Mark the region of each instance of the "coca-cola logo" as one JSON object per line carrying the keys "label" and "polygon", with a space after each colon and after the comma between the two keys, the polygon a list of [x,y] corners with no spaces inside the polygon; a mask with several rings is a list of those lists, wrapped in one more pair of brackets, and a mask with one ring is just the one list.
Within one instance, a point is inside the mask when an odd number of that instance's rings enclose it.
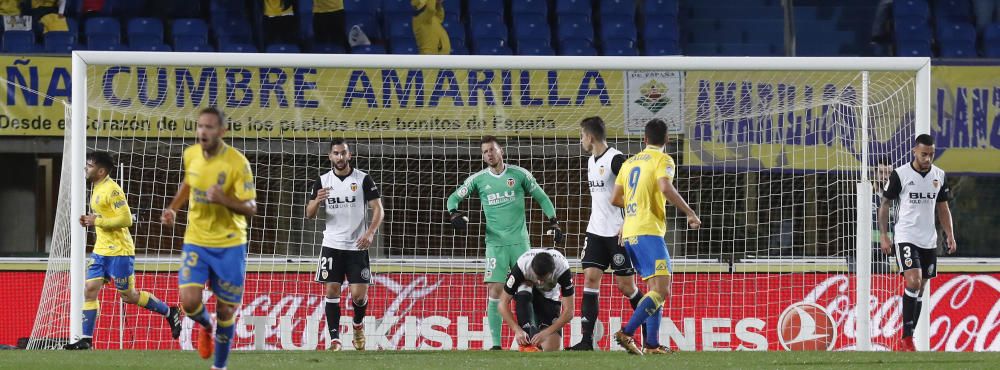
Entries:
{"label": "coca-cola logo", "polygon": [[835,323],[831,315],[824,308],[812,303],[800,302],[791,305],[784,310],[778,319],[778,341],[785,350],[793,351],[814,350],[831,350],[836,342],[837,332]]}
{"label": "coca-cola logo", "polygon": [[936,287],[931,285],[931,301],[933,305],[929,331],[931,339],[930,346],[931,351],[1000,351],[1000,280],[992,276],[983,274],[981,275],[958,275]]}

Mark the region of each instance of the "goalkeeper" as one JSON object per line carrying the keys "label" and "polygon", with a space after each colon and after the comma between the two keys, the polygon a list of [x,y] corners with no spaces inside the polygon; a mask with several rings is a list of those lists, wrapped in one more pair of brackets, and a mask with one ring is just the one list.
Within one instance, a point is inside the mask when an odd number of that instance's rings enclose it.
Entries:
{"label": "goalkeeper", "polygon": [[503,151],[496,137],[486,136],[481,139],[482,158],[488,167],[468,177],[465,181],[447,200],[447,208],[449,212],[451,223],[456,230],[466,230],[468,219],[458,208],[460,202],[474,193],[478,194],[486,219],[486,266],[484,280],[488,289],[487,316],[494,350],[501,349],[501,334],[502,318],[499,311],[499,302],[505,279],[520,256],[529,250],[529,240],[525,217],[525,195],[530,194],[540,206],[548,221],[547,231],[553,235],[556,244],[562,243],[564,235],[555,216],[555,210],[552,202],[527,169],[503,163]]}

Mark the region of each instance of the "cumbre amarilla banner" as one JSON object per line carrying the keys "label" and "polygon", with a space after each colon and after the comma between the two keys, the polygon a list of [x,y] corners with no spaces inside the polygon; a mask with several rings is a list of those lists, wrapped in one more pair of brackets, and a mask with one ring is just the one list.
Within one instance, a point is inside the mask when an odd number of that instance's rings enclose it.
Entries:
{"label": "cumbre amarilla banner", "polygon": [[[288,68],[229,68],[109,66],[88,70],[90,88],[88,130],[90,136],[193,136],[193,116],[199,108],[213,104],[223,108],[230,117],[230,136],[254,138],[324,138],[336,135],[352,137],[476,137],[485,133],[515,136],[577,137],[579,118],[597,114],[609,122],[611,135],[640,135],[643,122],[655,116],[667,120],[673,133],[684,135],[684,165],[795,170],[827,170],[856,163],[860,155],[860,111],[849,107],[860,102],[860,74],[855,72],[686,72],[467,70],[345,69]],[[933,68],[932,132],[938,140],[938,164],[952,173],[1000,174],[1000,65],[996,66],[939,66]],[[64,128],[71,86],[69,57],[1,57],[1,75],[7,82],[0,111],[0,136],[61,136]],[[912,87],[905,87],[903,74],[872,73],[872,81],[884,81],[872,89],[872,102],[883,101],[872,110],[872,158],[907,152],[913,123]],[[831,97],[844,104],[816,104]]]}

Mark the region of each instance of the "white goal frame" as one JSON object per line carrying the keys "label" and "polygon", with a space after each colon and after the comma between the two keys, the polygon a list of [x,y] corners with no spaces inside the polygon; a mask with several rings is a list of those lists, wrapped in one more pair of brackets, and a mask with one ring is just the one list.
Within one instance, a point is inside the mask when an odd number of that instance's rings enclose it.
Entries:
{"label": "white goal frame", "polygon": [[[86,154],[86,125],[74,123],[86,122],[88,94],[87,68],[94,65],[135,65],[224,67],[235,65],[253,67],[283,66],[287,67],[348,68],[374,67],[397,68],[505,68],[562,70],[572,69],[767,71],[856,71],[862,73],[861,120],[862,143],[868,143],[869,107],[868,72],[890,71],[915,73],[915,134],[930,133],[931,105],[931,60],[925,57],[687,57],[680,56],[652,57],[487,56],[360,55],[276,54],[157,52],[72,51],[72,94],[69,155],[71,189],[70,215],[85,214],[86,204],[85,160]],[[86,254],[86,229],[75,222],[70,222],[70,272],[71,276],[70,337],[76,339],[82,332],[82,307],[84,299],[84,289]],[[857,217],[856,266],[870,266],[872,259],[871,221],[872,208],[868,169],[868,145],[861,145],[862,153],[859,181],[857,185]],[[856,308],[857,349],[863,351],[871,350],[869,303],[872,270],[858,267],[856,276]],[[918,350],[929,350],[930,289],[924,289],[925,307],[915,335]]]}

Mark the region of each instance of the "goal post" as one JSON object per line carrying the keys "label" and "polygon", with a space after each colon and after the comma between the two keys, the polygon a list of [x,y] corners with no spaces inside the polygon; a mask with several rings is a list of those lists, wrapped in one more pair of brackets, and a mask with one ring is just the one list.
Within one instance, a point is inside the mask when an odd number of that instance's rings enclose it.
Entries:
{"label": "goal post", "polygon": [[[504,109],[514,109],[503,99],[514,99],[523,92],[524,86],[548,79],[549,100],[545,100],[545,91],[539,93],[538,108],[527,105],[521,109],[539,109],[537,116],[542,116],[544,107],[558,106],[560,99],[568,99],[570,106],[574,99],[597,99],[598,93],[568,97],[552,96],[553,80],[559,71],[613,71],[624,74],[628,72],[676,72],[679,83],[654,88],[680,90],[670,92],[679,97],[677,111],[666,109],[659,116],[680,112],[670,118],[679,131],[671,138],[677,138],[675,157],[681,167],[690,166],[698,171],[699,179],[688,180],[678,177],[678,187],[703,217],[708,230],[688,233],[668,238],[675,267],[681,271],[691,271],[692,278],[676,281],[674,298],[681,310],[698,309],[704,305],[701,296],[712,294],[704,287],[719,284],[727,278],[722,271],[699,272],[698,261],[709,260],[729,265],[723,269],[733,274],[741,266],[754,266],[738,278],[745,287],[755,286],[752,279],[783,281],[776,277],[783,269],[783,263],[814,258],[843,258],[846,262],[833,262],[835,271],[855,271],[850,284],[856,304],[852,306],[854,322],[854,344],[844,347],[859,350],[873,350],[871,317],[875,307],[870,306],[873,290],[889,291],[897,288],[888,277],[873,282],[872,269],[853,266],[871,266],[875,264],[872,245],[878,242],[872,236],[874,204],[871,199],[878,195],[871,184],[877,180],[872,178],[873,165],[878,162],[875,156],[892,156],[892,163],[909,160],[908,153],[900,148],[900,136],[912,140],[912,134],[930,133],[930,59],[910,57],[888,58],[826,57],[577,57],[473,56],[362,55],[275,54],[73,51],[72,56],[72,109],[67,135],[69,142],[66,162],[69,166],[69,186],[68,216],[84,214],[87,207],[87,188],[84,177],[85,154],[88,149],[88,139],[97,140],[96,148],[107,148],[109,140],[119,134],[91,127],[86,123],[102,117],[133,117],[148,114],[152,120],[159,116],[179,121],[190,120],[190,107],[168,111],[152,105],[145,114],[143,106],[117,109],[112,103],[95,108],[94,101],[107,98],[109,86],[117,90],[116,82],[104,83],[89,71],[117,66],[146,66],[150,68],[216,68],[235,67],[265,69],[270,68],[298,68],[325,71],[356,69],[498,71],[485,88],[470,88],[476,82],[460,78],[442,82],[439,75],[437,83],[455,83],[459,96],[467,99],[465,105],[456,109],[466,113],[478,109],[478,118],[494,119],[510,114]],[[302,186],[314,176],[315,172],[308,168],[323,165],[323,155],[316,150],[328,138],[337,134],[361,141],[358,146],[370,165],[397,166],[412,155],[420,170],[440,168],[446,173],[447,181],[407,177],[402,172],[391,177],[413,187],[427,186],[426,193],[407,193],[393,195],[420,198],[399,211],[419,213],[422,222],[400,216],[398,223],[380,231],[385,241],[405,240],[416,233],[429,230],[438,231],[439,227],[423,227],[420,222],[439,223],[444,198],[464,177],[473,173],[463,169],[479,167],[477,149],[465,148],[478,142],[468,141],[473,135],[492,134],[510,138],[512,162],[526,167],[538,177],[548,192],[553,190],[557,209],[567,202],[574,203],[573,197],[585,197],[586,189],[577,183],[586,183],[584,154],[577,149],[578,145],[573,139],[580,120],[588,114],[605,111],[580,109],[575,111],[559,110],[554,129],[542,126],[535,137],[523,130],[467,130],[457,133],[444,130],[413,136],[389,132],[320,131],[308,134],[259,136],[253,145],[263,159],[271,159],[270,152],[288,162],[288,173],[269,168],[256,174],[258,183],[271,180],[268,175],[290,180],[263,191],[273,192],[274,213],[257,216],[278,218],[278,222],[265,224],[264,238],[284,238],[271,236],[276,233],[296,234],[295,226],[303,223],[293,203],[301,203]],[[86,267],[87,231],[76,222],[65,222],[68,240],[53,238],[53,243],[67,243],[67,256],[56,256],[57,248],[52,248],[53,257],[69,258],[68,309],[62,309],[66,316],[60,323],[36,324],[33,337],[50,336],[55,330],[52,326],[66,325],[71,339],[81,335],[84,277]],[[180,164],[176,154],[158,152],[135,155],[154,158],[142,159],[154,164],[144,170],[166,172],[167,176],[146,180],[146,186],[132,186],[137,192],[152,188],[168,193],[155,195],[131,194],[129,199],[139,199],[142,204],[133,206],[150,214],[162,209],[164,198],[170,198],[175,190],[170,182],[179,176]],[[421,256],[395,256],[389,252],[375,258],[389,271],[401,271],[411,265],[442,271],[452,267],[441,261],[475,259],[477,251],[449,252],[442,248]],[[617,113],[612,117],[604,117],[613,133],[608,138],[632,155],[641,147],[641,131],[625,128],[628,113]],[[165,146],[174,151],[183,144],[190,132],[164,132],[157,138],[155,128],[148,137],[132,134],[132,144],[118,144],[120,148],[138,148],[145,142]],[[820,132],[801,133],[775,123],[775,133],[770,133],[772,120],[808,121],[814,111],[825,116],[826,124],[844,126]],[[309,271],[309,267],[289,267],[287,260],[309,260],[306,252],[282,252],[277,249],[260,255],[275,260],[260,268],[273,274],[285,271]],[[572,223],[568,231],[576,236],[573,241],[582,242],[588,211],[579,209],[561,211],[560,217]],[[605,89],[609,100],[628,107],[628,82],[609,89],[590,81],[581,83],[580,89]],[[297,89],[278,99],[288,99],[287,105],[295,107],[301,94],[329,94],[324,98],[331,99],[334,93],[323,88],[316,88],[310,91]],[[730,128],[745,122],[751,131],[767,122],[769,138],[756,141],[751,137],[764,134]],[[918,329],[918,345],[926,350],[929,320],[924,317]],[[830,140],[837,143],[828,145],[831,149],[816,150],[801,142]],[[151,72],[149,78],[138,82],[139,89],[154,89],[158,76]],[[684,80],[697,72],[706,77],[704,86]],[[168,75],[166,84],[180,86],[185,83],[180,76]],[[294,77],[282,73],[271,82],[291,84]],[[152,255],[158,260],[168,259],[173,251],[165,249]],[[218,74],[219,86],[241,76],[224,76]],[[441,240],[469,245],[465,238],[453,237],[448,233],[449,239]],[[409,86],[408,76],[400,75],[395,81],[397,90],[404,82]],[[423,76],[428,91],[435,85],[434,76]],[[734,305],[749,301],[745,298],[730,296],[729,304]],[[745,85],[719,81],[737,81],[741,73],[748,75]],[[399,91],[383,87],[398,105]],[[165,262],[150,270],[169,271],[172,265]],[[203,104],[212,100],[213,90],[204,90]],[[369,105],[374,112],[389,106],[382,104]],[[338,87],[354,82],[327,80]],[[778,89],[797,84],[802,91]],[[448,163],[448,158],[460,158],[458,167]],[[924,316],[930,311],[930,300],[925,298]],[[331,78],[344,78],[347,74],[329,72]],[[740,94],[753,95],[744,106]],[[412,330],[425,331],[423,323],[416,323]],[[578,246],[572,246],[574,253],[567,256],[576,261]],[[477,202],[467,202],[463,207],[477,208]],[[655,117],[658,113],[646,113],[635,117]],[[368,97],[360,93],[355,100],[362,102]],[[288,110],[273,110],[275,115],[287,114]],[[757,87],[770,80],[774,81],[773,86]],[[543,161],[543,156],[555,156],[555,161]],[[258,87],[262,89],[269,77],[265,76]],[[675,210],[668,207],[668,217],[674,217]],[[781,94],[791,94],[790,100],[782,100]],[[772,98],[776,103],[764,105],[764,100]],[[781,259],[775,263],[765,262],[771,257]],[[220,92],[218,101],[224,111],[223,98]],[[769,345],[764,349],[783,349],[776,345]],[[251,240],[263,234],[250,232]],[[726,135],[747,136],[730,140]],[[371,84],[382,82],[371,75]],[[533,232],[532,241],[543,240]],[[129,91],[130,96],[148,93]],[[268,110],[260,109],[258,114],[270,114]],[[529,207],[529,212],[538,213],[537,208]],[[137,256],[136,264],[141,263],[143,256]],[[473,110],[473,99],[480,102]],[[854,93],[854,86],[859,88],[858,97]],[[476,233],[477,228],[472,226],[470,234]],[[795,94],[802,94],[803,98],[796,100]],[[310,146],[306,149],[296,149],[302,145]],[[537,214],[528,219],[538,221]],[[54,274],[51,261],[49,275]],[[761,334],[768,338],[778,334]],[[295,243],[306,244],[295,237]],[[757,331],[782,330],[768,328]],[[808,94],[801,85],[808,85]],[[475,285],[467,289],[482,289]],[[385,167],[381,172],[394,170]],[[523,82],[527,75],[531,82]],[[409,172],[404,168],[395,171]],[[529,226],[532,231],[539,227]],[[297,188],[286,188],[290,184]]]}

